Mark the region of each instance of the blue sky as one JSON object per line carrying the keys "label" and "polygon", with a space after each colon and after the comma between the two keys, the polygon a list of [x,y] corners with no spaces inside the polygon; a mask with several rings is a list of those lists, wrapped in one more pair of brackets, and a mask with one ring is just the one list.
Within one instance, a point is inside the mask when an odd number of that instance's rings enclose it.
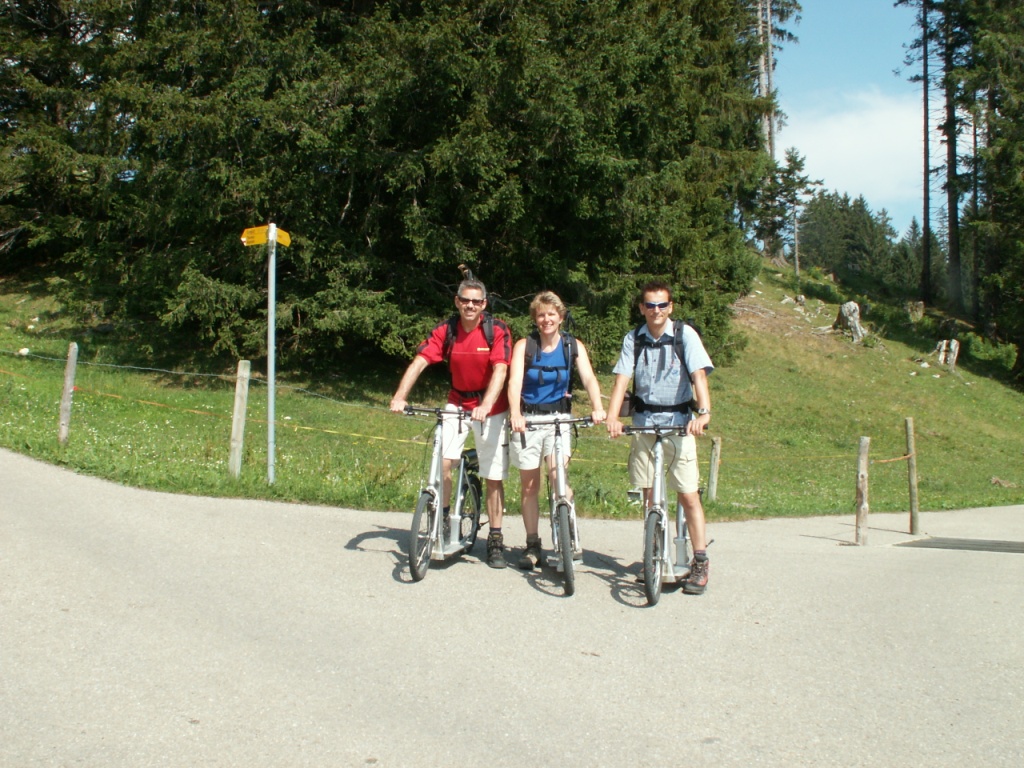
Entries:
{"label": "blue sky", "polygon": [[800,0],[803,8],[800,22],[785,25],[800,39],[798,43],[786,43],[778,54],[774,85],[787,123],[777,135],[776,156],[782,162],[786,148],[795,147],[806,160],[806,175],[823,181],[823,188],[856,197],[862,194],[874,212],[886,209],[898,234],[904,234],[914,216],[921,221],[922,190],[921,85],[908,82],[908,77],[920,70],[917,64],[910,70],[903,65],[907,44],[915,37],[913,8],[893,7],[893,0]]}

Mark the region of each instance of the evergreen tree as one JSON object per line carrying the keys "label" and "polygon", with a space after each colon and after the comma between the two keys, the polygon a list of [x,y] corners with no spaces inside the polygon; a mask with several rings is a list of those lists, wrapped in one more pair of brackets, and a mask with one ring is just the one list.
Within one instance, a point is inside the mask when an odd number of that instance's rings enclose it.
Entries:
{"label": "evergreen tree", "polygon": [[897,245],[896,234],[886,212],[873,213],[863,196],[855,199],[833,192],[818,192],[808,202],[799,220],[802,262],[807,266],[816,266],[832,274],[845,285],[857,291],[879,293],[902,299],[916,296],[922,253],[920,228],[915,219],[906,238]]}
{"label": "evergreen tree", "polygon": [[985,133],[984,146],[978,150],[981,174],[979,214],[976,226],[983,240],[984,264],[981,271],[982,317],[990,333],[1000,340],[1013,343],[1018,349],[1014,371],[1018,379],[1024,380],[1024,226],[1024,65],[1020,53],[1024,44],[1024,6],[1008,0],[978,1],[973,7],[973,59],[967,73],[970,90],[980,96],[975,106]]}
{"label": "evergreen tree", "polygon": [[270,3],[82,0],[77,3],[5,3],[0,27],[13,52],[1,66],[0,216],[9,269],[25,263],[64,264],[65,297],[108,317],[158,320],[217,352],[255,358],[265,353],[265,266],[261,250],[240,247],[241,229],[271,220],[294,235],[292,248],[278,250],[278,334],[284,354],[306,355],[355,343],[405,355],[439,314],[449,313],[458,264],[466,263],[502,297],[517,297],[550,286],[579,308],[601,351],[627,323],[638,279],[657,274],[676,283],[684,311],[700,319],[712,350],[726,348],[729,302],[747,290],[758,265],[744,243],[742,227],[766,170],[759,125],[767,107],[756,95],[757,34],[752,8],[726,0],[662,4],[559,0],[500,2],[383,0],[339,4],[293,0]]}
{"label": "evergreen tree", "polygon": [[771,172],[762,187],[758,205],[756,235],[764,244],[764,255],[784,262],[784,244],[792,244],[798,209],[806,196],[821,184],[821,180],[811,180],[804,172],[805,160],[795,148],[788,148],[785,154],[785,162],[782,166],[773,163]]}

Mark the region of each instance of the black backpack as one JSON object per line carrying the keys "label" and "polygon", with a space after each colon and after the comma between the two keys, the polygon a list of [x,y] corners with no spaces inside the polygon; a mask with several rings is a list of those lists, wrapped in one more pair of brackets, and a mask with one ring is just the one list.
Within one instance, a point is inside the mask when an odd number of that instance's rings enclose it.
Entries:
{"label": "black backpack", "polygon": [[683,411],[690,408],[692,402],[669,406],[648,406],[636,394],[635,372],[642,349],[656,349],[671,343],[689,380],[690,373],[686,365],[684,353],[683,329],[688,323],[681,320],[673,320],[673,337],[670,343],[664,336],[655,342],[648,334],[640,336],[640,331],[646,323],[642,323],[633,330],[634,346],[634,358],[632,387],[624,402],[621,415],[632,415],[636,409],[647,412],[660,412]]}
{"label": "black backpack", "polygon": [[538,368],[541,372],[542,379],[544,372],[556,372],[564,369],[567,374],[566,396],[563,402],[567,401],[571,403],[573,384],[573,373],[578,355],[578,347],[576,338],[569,332],[562,330],[560,333],[564,357],[565,366],[540,366],[541,355],[539,330],[527,335],[524,359],[525,366],[524,373],[531,368]]}

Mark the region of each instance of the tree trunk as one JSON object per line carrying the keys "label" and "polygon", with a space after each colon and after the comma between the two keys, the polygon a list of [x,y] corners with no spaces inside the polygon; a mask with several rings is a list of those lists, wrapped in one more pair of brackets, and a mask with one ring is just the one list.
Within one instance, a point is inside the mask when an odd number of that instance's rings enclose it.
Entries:
{"label": "tree trunk", "polygon": [[958,124],[956,98],[957,85],[952,75],[955,65],[955,42],[953,38],[953,23],[951,12],[947,10],[943,24],[944,40],[943,50],[944,76],[946,159],[946,187],[948,244],[947,249],[948,271],[948,296],[952,310],[960,314],[964,308],[962,284],[959,221],[959,209],[960,189],[958,169]]}
{"label": "tree trunk", "polygon": [[794,212],[794,241],[793,246],[794,263],[795,277],[798,282],[798,286],[799,288],[800,270],[799,247],[799,209],[797,208]]}
{"label": "tree trunk", "polygon": [[[773,35],[773,15],[772,0],[765,0],[766,16],[765,23],[767,47],[766,52],[766,64],[768,93],[769,97],[774,98],[774,56],[772,39]],[[776,154],[775,141],[775,113],[773,108],[769,114],[768,137],[769,156],[774,159]]]}
{"label": "tree trunk", "polygon": [[851,301],[845,303],[841,306],[835,322],[833,324],[833,329],[839,329],[848,330],[852,334],[854,343],[859,343],[866,337],[867,333],[860,322],[859,307],[857,303]]}
{"label": "tree trunk", "polygon": [[[757,32],[762,48],[758,61],[758,87],[761,98],[769,98],[770,94],[768,82],[768,66],[769,53],[771,44],[765,29],[765,6],[766,0],[759,0],[757,12]],[[773,116],[770,111],[762,117],[762,130],[765,147],[771,154],[771,128]]]}
{"label": "tree trunk", "polygon": [[[977,227],[979,218],[979,196],[980,192],[979,175],[979,141],[978,118],[976,112],[972,118],[972,161],[971,170],[972,192],[972,216],[974,223],[970,229],[972,268],[972,315],[976,323],[982,319],[981,298],[981,269]],[[973,100],[977,103],[977,91]]]}
{"label": "tree trunk", "polygon": [[927,305],[932,303],[930,203],[930,173],[929,106],[928,17],[927,0],[921,0],[922,67],[923,109],[923,188],[922,249],[921,298]]}

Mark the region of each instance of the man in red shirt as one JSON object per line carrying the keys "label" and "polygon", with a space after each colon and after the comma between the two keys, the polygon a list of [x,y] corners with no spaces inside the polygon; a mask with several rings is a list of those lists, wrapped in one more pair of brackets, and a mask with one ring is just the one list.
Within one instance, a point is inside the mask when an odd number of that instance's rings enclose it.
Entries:
{"label": "man in red shirt", "polygon": [[[403,376],[390,405],[390,411],[403,413],[411,389],[426,366],[447,360],[452,381],[447,408],[469,410],[480,464],[480,473],[487,481],[486,501],[490,528],[487,544],[487,563],[494,568],[506,568],[501,526],[503,513],[503,483],[508,469],[508,446],[506,438],[506,425],[509,406],[504,386],[511,355],[511,335],[505,322],[486,316],[487,296],[485,286],[479,280],[467,279],[461,283],[455,297],[455,305],[459,314],[454,341],[448,340],[449,321],[440,322],[421,345]],[[459,419],[445,419],[442,440],[444,464],[444,515],[449,513],[452,486],[451,468],[460,458],[468,432]],[[488,341],[485,324],[493,324],[493,340]]]}

